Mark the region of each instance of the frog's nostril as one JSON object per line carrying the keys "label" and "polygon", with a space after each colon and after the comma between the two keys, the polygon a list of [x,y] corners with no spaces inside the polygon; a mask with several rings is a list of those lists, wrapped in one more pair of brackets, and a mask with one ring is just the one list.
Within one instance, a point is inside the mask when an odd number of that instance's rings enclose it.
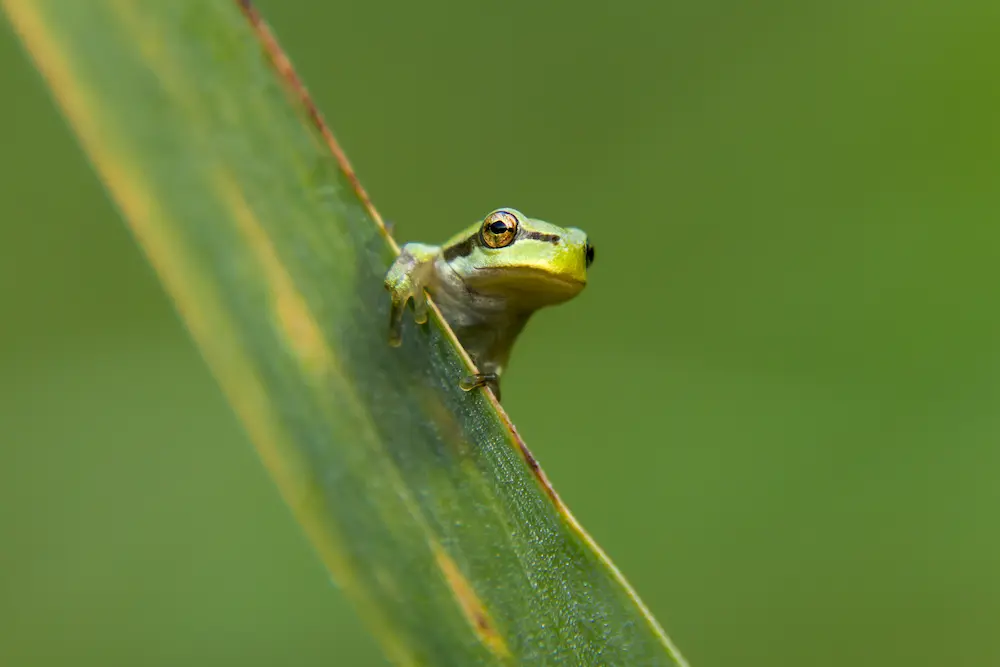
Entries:
{"label": "frog's nostril", "polygon": [[586,265],[588,268],[593,263],[595,256],[595,250],[593,245],[588,242],[585,247],[585,251]]}

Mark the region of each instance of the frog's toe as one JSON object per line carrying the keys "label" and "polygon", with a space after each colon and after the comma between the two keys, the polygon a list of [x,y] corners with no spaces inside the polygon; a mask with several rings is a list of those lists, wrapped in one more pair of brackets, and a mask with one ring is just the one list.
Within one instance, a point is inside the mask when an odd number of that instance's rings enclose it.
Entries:
{"label": "frog's toe", "polygon": [[394,298],[390,307],[389,330],[388,341],[391,346],[396,347],[400,346],[402,341],[402,318],[406,303],[405,301],[399,301]]}
{"label": "frog's toe", "polygon": [[393,346],[400,346],[402,338],[402,321],[406,306],[412,295],[408,285],[405,281],[395,281],[387,279],[385,283],[385,288],[389,291],[391,300],[389,318],[389,343]]}
{"label": "frog's toe", "polygon": [[414,319],[416,323],[423,324],[427,322],[428,318],[428,309],[426,296],[422,288],[412,295],[414,310]]}

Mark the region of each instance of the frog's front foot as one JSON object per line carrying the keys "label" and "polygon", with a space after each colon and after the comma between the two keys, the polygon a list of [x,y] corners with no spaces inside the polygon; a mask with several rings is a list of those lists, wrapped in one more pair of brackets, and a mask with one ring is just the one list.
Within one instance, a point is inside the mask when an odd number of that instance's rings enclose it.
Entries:
{"label": "frog's front foot", "polygon": [[499,375],[493,371],[489,373],[479,373],[463,377],[459,385],[462,390],[469,391],[479,387],[487,387],[492,390],[498,401],[500,401]]}
{"label": "frog's front foot", "polygon": [[389,329],[389,343],[393,346],[400,346],[402,339],[402,319],[407,303],[412,299],[414,307],[414,319],[419,324],[426,323],[428,316],[427,300],[424,290],[433,265],[433,261],[437,248],[420,244],[407,244],[402,249],[400,254],[389,269],[384,282],[385,287],[389,291],[391,299]]}
{"label": "frog's front foot", "polygon": [[407,303],[412,299],[414,306],[414,319],[419,325],[427,322],[427,304],[423,286],[415,283],[409,275],[394,276],[391,270],[385,284],[391,296],[389,331],[389,343],[393,346],[400,346],[402,339],[402,319]]}

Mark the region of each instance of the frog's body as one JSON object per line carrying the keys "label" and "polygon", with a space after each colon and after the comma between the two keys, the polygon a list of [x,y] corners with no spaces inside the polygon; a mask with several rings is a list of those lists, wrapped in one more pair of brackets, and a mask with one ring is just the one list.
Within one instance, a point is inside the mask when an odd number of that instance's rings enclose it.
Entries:
{"label": "frog's body", "polygon": [[578,294],[586,284],[587,270],[595,254],[584,232],[575,228],[563,228],[538,220],[528,218],[514,209],[506,208],[497,210],[439,246],[414,243],[406,244],[386,276],[385,284],[391,295],[390,344],[400,344],[402,314],[408,301],[413,298],[416,322],[426,322],[425,288],[433,296],[443,315],[478,367],[480,375],[462,381],[463,388],[489,385],[499,398],[499,379],[507,364],[513,344],[533,312],[542,307],[563,302]]}

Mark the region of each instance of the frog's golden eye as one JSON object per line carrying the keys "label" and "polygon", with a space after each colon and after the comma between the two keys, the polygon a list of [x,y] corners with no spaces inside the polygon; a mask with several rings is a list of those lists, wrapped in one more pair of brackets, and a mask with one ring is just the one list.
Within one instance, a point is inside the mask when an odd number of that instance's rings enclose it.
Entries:
{"label": "frog's golden eye", "polygon": [[502,248],[511,244],[516,237],[518,226],[517,217],[508,211],[501,210],[490,214],[484,221],[480,234],[483,244],[490,248]]}

